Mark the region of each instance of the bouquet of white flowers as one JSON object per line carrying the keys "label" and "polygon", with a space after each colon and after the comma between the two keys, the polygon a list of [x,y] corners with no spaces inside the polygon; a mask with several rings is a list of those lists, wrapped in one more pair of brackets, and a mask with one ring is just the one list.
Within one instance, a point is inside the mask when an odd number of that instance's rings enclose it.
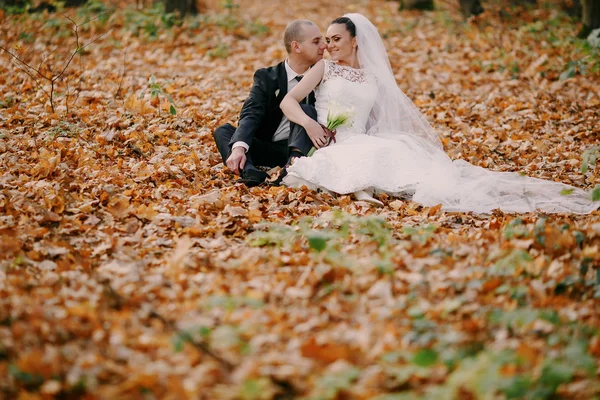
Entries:
{"label": "bouquet of white flowers", "polygon": [[[354,115],[354,108],[343,107],[339,102],[333,101],[329,101],[327,120],[326,126],[321,124],[326,134],[329,138],[328,145],[332,142],[330,141],[336,142],[335,136],[337,128],[346,125],[352,126],[351,119]],[[311,156],[316,151],[316,147],[312,147],[307,156]]]}

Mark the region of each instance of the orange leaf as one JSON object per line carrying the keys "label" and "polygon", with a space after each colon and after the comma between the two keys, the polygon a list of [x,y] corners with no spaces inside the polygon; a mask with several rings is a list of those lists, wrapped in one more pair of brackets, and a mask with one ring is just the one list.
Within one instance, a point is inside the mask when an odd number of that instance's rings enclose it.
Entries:
{"label": "orange leaf", "polygon": [[350,349],[345,345],[333,343],[318,344],[315,338],[313,337],[301,346],[301,354],[305,357],[314,359],[328,364],[336,361],[340,359],[350,360]]}
{"label": "orange leaf", "polygon": [[435,215],[438,213],[442,206],[442,204],[438,204],[438,205],[431,207],[428,212],[428,216],[430,216],[430,217]]}
{"label": "orange leaf", "polygon": [[530,347],[524,343],[521,343],[518,348],[517,350],[517,354],[525,361],[530,364],[534,364],[536,359],[538,355],[538,351],[534,348]]}
{"label": "orange leaf", "polygon": [[488,293],[494,290],[500,286],[503,282],[502,278],[496,277],[487,281],[483,284],[482,288],[484,292]]}

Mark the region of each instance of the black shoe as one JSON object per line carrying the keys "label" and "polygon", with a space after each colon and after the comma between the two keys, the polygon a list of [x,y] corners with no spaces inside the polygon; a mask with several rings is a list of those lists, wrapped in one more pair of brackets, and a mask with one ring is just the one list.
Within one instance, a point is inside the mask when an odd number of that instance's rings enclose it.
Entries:
{"label": "black shoe", "polygon": [[237,182],[240,183],[244,183],[248,187],[254,187],[260,185],[264,183],[268,176],[266,172],[259,170],[251,169],[242,172],[241,177]]}

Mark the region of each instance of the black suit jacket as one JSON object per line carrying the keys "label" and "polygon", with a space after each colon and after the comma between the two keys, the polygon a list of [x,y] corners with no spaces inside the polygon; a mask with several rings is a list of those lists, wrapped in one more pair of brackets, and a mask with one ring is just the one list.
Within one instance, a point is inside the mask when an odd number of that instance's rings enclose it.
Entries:
{"label": "black suit jacket", "polygon": [[[270,141],[275,133],[283,117],[283,113],[279,105],[287,93],[288,79],[284,61],[277,65],[257,70],[254,75],[254,82],[249,95],[242,107],[238,127],[230,141],[230,145],[241,140],[250,146],[254,137],[263,140]],[[309,94],[309,103],[314,105],[314,93]]]}

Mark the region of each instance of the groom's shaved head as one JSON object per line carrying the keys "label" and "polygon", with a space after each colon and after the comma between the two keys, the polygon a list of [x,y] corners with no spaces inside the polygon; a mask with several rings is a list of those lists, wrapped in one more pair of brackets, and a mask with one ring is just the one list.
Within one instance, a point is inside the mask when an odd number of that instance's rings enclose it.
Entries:
{"label": "groom's shaved head", "polygon": [[291,50],[291,45],[293,41],[301,42],[305,39],[304,30],[305,26],[316,26],[313,21],[307,20],[294,20],[289,23],[286,28],[283,39],[287,52],[290,53],[292,49]]}

